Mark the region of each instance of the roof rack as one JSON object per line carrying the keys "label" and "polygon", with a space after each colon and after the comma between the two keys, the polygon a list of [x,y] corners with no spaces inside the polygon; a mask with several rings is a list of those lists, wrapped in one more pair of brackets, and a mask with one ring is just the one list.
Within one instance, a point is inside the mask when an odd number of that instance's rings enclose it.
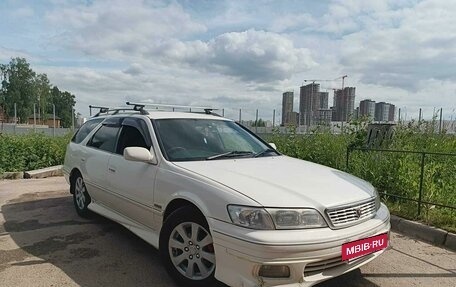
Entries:
{"label": "roof rack", "polygon": [[164,104],[144,103],[136,103],[126,102],[127,105],[134,105],[134,108],[140,107],[141,109],[147,106],[147,107],[164,108],[172,108],[174,112],[174,109],[189,109],[190,112],[192,112],[192,109],[199,110],[204,110],[205,115],[206,114],[214,114],[212,113],[214,110],[218,110],[218,109],[210,107],[198,106],[194,106],[176,105]]}
{"label": "roof rack", "polygon": [[95,116],[95,117],[99,115],[101,113],[106,113],[110,110],[109,109],[108,107],[101,106],[97,106],[89,105],[90,115],[91,117],[92,115],[92,109],[99,109],[99,111]]}
{"label": "roof rack", "polygon": [[122,111],[133,111],[140,112],[140,114],[144,115],[148,115],[149,113],[145,110],[144,110],[140,107],[136,107],[136,106],[133,108],[125,107],[111,108],[107,107],[95,106],[89,105],[90,111],[90,116],[92,112],[92,108],[98,108],[99,110],[99,112],[92,117],[97,117],[103,114],[109,114],[111,111],[111,115],[113,115],[117,114]]}

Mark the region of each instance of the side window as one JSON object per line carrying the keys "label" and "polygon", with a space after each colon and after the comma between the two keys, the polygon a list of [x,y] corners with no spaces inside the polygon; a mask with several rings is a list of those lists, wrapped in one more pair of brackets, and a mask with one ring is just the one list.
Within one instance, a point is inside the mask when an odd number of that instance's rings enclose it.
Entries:
{"label": "side window", "polygon": [[93,136],[87,145],[96,148],[110,152],[114,153],[117,139],[117,137],[120,127],[119,126],[115,126],[103,125]]}
{"label": "side window", "polygon": [[117,147],[117,149],[116,153],[123,155],[124,149],[127,147],[143,147],[150,150],[150,146],[146,144],[144,137],[138,129],[132,126],[127,125],[123,125],[121,131]]}
{"label": "side window", "polygon": [[75,143],[81,143],[94,128],[105,119],[103,118],[95,118],[97,119],[93,119],[86,122],[80,127],[73,137],[71,141]]}

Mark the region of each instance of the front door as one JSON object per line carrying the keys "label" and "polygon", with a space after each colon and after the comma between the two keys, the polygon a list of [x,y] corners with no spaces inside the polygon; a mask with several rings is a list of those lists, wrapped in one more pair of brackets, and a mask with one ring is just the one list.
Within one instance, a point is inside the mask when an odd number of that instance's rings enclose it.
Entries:
{"label": "front door", "polygon": [[126,147],[143,147],[151,150],[151,144],[150,135],[147,125],[142,119],[136,118],[126,118],[122,125],[116,151],[109,159],[107,176],[111,192],[120,199],[114,208],[130,219],[148,227],[152,229],[157,229],[154,223],[154,210],[153,205],[154,187],[158,166],[149,163],[129,161],[125,160],[123,156],[123,152]]}

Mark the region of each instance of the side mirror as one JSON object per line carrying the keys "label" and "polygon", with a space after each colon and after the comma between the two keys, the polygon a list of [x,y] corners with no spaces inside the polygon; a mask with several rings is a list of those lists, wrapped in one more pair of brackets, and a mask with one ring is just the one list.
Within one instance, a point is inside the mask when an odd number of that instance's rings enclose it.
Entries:
{"label": "side mirror", "polygon": [[277,146],[273,143],[269,143],[269,144],[273,149],[277,150]]}
{"label": "side mirror", "polygon": [[155,164],[157,163],[156,159],[152,153],[148,150],[146,148],[140,147],[128,147],[124,149],[123,157],[127,160],[130,161],[142,162]]}

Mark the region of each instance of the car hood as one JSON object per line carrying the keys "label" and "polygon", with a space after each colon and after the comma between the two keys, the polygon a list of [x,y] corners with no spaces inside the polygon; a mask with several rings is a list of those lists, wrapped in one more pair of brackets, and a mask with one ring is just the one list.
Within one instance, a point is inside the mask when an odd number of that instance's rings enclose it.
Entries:
{"label": "car hood", "polygon": [[367,182],[344,172],[317,164],[285,156],[273,156],[272,157],[225,159],[207,161],[173,162],[178,166],[218,182],[245,195],[266,207],[310,207],[323,209],[329,207],[341,205],[368,199],[374,197],[374,188]]}

